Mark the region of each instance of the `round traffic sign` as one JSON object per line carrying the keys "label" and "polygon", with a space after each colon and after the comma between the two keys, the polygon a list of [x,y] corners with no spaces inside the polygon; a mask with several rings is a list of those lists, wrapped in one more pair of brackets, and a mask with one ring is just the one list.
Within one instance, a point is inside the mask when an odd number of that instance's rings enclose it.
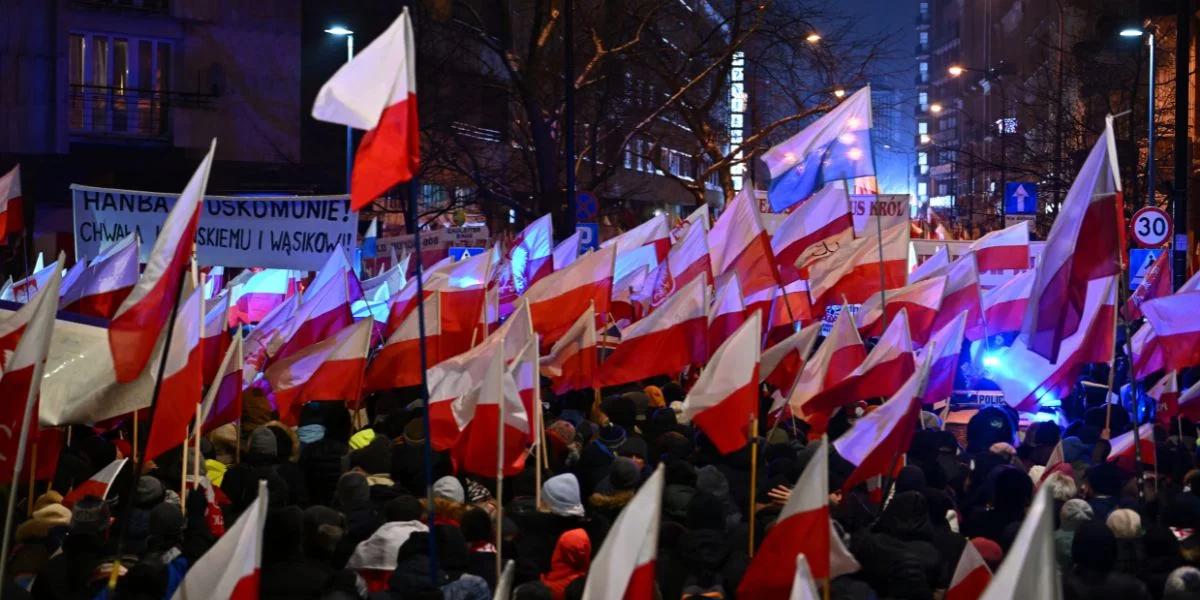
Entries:
{"label": "round traffic sign", "polygon": [[1134,214],[1131,224],[1133,238],[1139,244],[1146,247],[1156,247],[1161,246],[1169,240],[1172,232],[1172,223],[1165,210],[1157,207],[1144,207]]}
{"label": "round traffic sign", "polygon": [[576,218],[580,221],[594,221],[598,210],[598,204],[596,196],[589,192],[577,192],[576,197]]}

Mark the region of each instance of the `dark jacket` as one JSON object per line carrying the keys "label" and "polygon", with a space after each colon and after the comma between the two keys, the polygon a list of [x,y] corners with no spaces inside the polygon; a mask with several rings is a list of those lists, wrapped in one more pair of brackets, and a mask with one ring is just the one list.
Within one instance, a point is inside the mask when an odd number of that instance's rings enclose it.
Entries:
{"label": "dark jacket", "polygon": [[326,438],[305,446],[302,450],[298,463],[299,470],[303,473],[310,502],[321,505],[330,505],[335,491],[338,479],[345,470],[343,459],[349,452],[349,445],[342,441]]}

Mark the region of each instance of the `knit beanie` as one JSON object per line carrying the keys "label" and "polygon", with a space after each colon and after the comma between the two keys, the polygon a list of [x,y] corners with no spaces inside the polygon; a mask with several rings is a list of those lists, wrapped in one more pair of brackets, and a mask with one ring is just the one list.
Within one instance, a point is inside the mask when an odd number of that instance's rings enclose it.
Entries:
{"label": "knit beanie", "polygon": [[553,477],[545,481],[543,485],[542,496],[544,502],[552,514],[560,516],[574,516],[581,517],[585,515],[580,499],[579,485],[575,475],[568,473]]}
{"label": "knit beanie", "polygon": [[465,502],[465,491],[460,481],[455,477],[447,475],[441,478],[436,481],[433,486],[433,496],[448,499],[461,504]]}
{"label": "knit beanie", "polygon": [[1063,531],[1074,531],[1082,524],[1092,520],[1095,516],[1092,507],[1084,500],[1076,498],[1066,501],[1060,510],[1060,526]]}
{"label": "knit beanie", "polygon": [[369,484],[365,476],[357,472],[347,472],[338,479],[335,494],[338,505],[343,508],[353,508],[368,503],[370,499],[370,491]]}
{"label": "knit beanie", "polygon": [[259,427],[251,434],[247,453],[273,457],[277,457],[278,449],[278,445],[275,435],[269,428],[263,427]]}
{"label": "knit beanie", "polygon": [[1141,536],[1141,520],[1138,513],[1129,509],[1118,509],[1111,512],[1105,523],[1117,539],[1135,539]]}

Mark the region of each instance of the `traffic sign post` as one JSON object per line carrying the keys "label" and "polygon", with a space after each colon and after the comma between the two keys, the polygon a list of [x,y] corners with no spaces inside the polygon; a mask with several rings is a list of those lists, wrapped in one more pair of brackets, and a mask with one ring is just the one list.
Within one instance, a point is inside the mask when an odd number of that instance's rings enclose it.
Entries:
{"label": "traffic sign post", "polygon": [[1037,183],[1021,182],[1007,182],[1005,188],[1005,215],[1036,215],[1038,202],[1038,187]]}
{"label": "traffic sign post", "polygon": [[576,195],[576,221],[580,224],[594,222],[598,213],[598,202],[596,196],[589,192],[578,192]]}
{"label": "traffic sign post", "polygon": [[1129,262],[1129,290],[1136,290],[1141,284],[1144,278],[1157,258],[1165,250],[1159,249],[1155,249],[1133,248],[1129,250],[1130,255]]}
{"label": "traffic sign post", "polygon": [[589,250],[598,250],[599,246],[599,225],[596,223],[590,223],[580,222],[575,225],[577,230],[580,234],[580,250],[581,254]]}
{"label": "traffic sign post", "polygon": [[1156,207],[1144,207],[1135,213],[1130,225],[1134,241],[1144,247],[1160,247],[1167,243],[1171,238],[1173,228],[1169,216],[1163,209]]}
{"label": "traffic sign post", "polygon": [[483,252],[486,249],[482,247],[450,247],[447,252],[454,262],[458,262],[462,260],[479,254]]}

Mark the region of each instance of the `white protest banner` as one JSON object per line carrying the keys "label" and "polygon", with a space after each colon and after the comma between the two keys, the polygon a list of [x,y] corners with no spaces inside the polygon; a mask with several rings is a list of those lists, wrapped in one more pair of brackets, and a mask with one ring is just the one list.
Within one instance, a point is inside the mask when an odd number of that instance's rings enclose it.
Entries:
{"label": "white protest banner", "polygon": [[[421,252],[448,252],[450,247],[488,247],[490,243],[490,236],[489,229],[485,226],[476,226],[472,227],[455,227],[445,228],[429,231],[421,231]],[[409,234],[397,236],[388,236],[378,238],[376,245],[377,256],[386,256],[393,247],[398,257],[406,253],[415,253],[414,235]]]}
{"label": "white protest banner", "polygon": [[907,222],[910,218],[910,196],[897,194],[863,195],[854,194],[850,196],[850,211],[852,216],[855,236],[861,238],[867,227],[876,228],[875,216],[880,215],[883,230],[900,223]]}
{"label": "white protest banner", "polygon": [[[209,196],[203,201],[196,239],[199,261],[203,266],[260,267],[318,271],[338,243],[348,248],[355,248],[358,214],[349,210],[348,196]],[[106,247],[135,231],[140,235],[140,261],[145,262],[167,213],[179,195],[173,194],[71,185],[76,256],[95,257]]]}

